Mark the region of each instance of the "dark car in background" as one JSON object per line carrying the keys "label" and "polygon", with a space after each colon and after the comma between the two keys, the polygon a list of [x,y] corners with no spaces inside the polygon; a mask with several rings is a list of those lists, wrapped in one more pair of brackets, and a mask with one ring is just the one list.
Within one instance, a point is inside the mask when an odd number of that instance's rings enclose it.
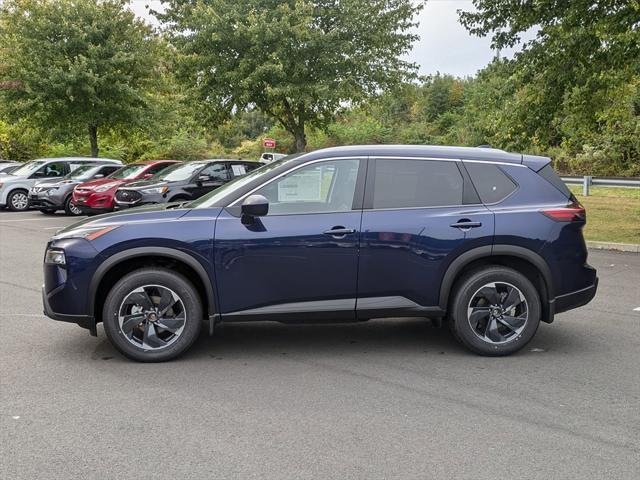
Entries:
{"label": "dark car in background", "polygon": [[128,208],[142,205],[191,200],[195,199],[217,188],[233,179],[262,166],[261,163],[251,161],[231,160],[206,160],[202,161],[195,161],[170,167],[150,179],[132,183],[118,188],[115,197],[117,208]]}
{"label": "dark car in background", "polygon": [[29,205],[34,208],[38,208],[43,214],[52,214],[61,209],[68,215],[78,215],[83,214],[81,210],[73,204],[72,198],[73,190],[76,185],[92,180],[104,178],[122,168],[122,163],[119,161],[110,161],[103,164],[84,165],[71,172],[61,179],[53,179],[36,182],[35,186],[30,189],[29,194]]}
{"label": "dark car in background", "polygon": [[155,160],[134,163],[125,166],[107,177],[86,182],[78,185],[74,188],[72,200],[74,204],[82,213],[91,214],[107,213],[113,210],[115,205],[114,195],[117,189],[122,185],[139,180],[150,178],[161,171],[170,166],[181,162],[173,160]]}
{"label": "dark car in background", "polygon": [[139,361],[164,361],[181,355],[193,344],[206,320],[212,333],[214,323],[265,320],[285,322],[316,322],[355,321],[387,317],[419,316],[446,319],[456,339],[471,351],[484,355],[508,355],[521,349],[534,337],[540,322],[552,323],[556,314],[588,303],[595,295],[598,282],[595,269],[588,265],[583,230],[586,212],[551,167],[549,158],[485,148],[380,145],[331,148],[287,157],[245,175],[192,202],[144,207],[86,220],[58,232],[49,242],[44,255],[44,313],[53,319],[77,323],[95,333],[99,321],[111,342],[122,354]]}

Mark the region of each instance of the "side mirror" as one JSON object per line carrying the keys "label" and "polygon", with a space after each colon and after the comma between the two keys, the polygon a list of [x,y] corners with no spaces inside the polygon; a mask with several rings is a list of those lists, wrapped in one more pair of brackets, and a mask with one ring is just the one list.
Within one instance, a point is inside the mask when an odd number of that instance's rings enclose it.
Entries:
{"label": "side mirror", "polygon": [[199,182],[205,182],[211,180],[211,177],[208,175],[200,175],[197,180]]}
{"label": "side mirror", "polygon": [[148,174],[144,174],[142,178],[146,180],[147,179],[151,178],[154,175],[150,173],[146,173]]}
{"label": "side mirror", "polygon": [[45,177],[45,173],[44,172],[39,170],[39,171],[34,172],[31,177],[32,178],[43,178]]}
{"label": "side mirror", "polygon": [[249,225],[253,223],[256,217],[265,216],[268,214],[269,206],[268,200],[263,196],[258,194],[254,194],[247,197],[243,202],[241,208],[241,222],[245,225]]}
{"label": "side mirror", "polygon": [[96,174],[94,177],[94,179],[104,178],[104,175],[102,174]]}

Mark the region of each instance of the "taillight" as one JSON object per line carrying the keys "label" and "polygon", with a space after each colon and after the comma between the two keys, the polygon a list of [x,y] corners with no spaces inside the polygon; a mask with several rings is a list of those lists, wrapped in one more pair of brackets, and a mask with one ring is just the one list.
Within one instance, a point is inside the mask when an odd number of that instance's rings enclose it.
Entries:
{"label": "taillight", "polygon": [[564,207],[547,209],[541,211],[541,213],[555,221],[562,222],[582,221],[586,221],[586,212],[584,208],[576,198],[572,198],[572,203]]}

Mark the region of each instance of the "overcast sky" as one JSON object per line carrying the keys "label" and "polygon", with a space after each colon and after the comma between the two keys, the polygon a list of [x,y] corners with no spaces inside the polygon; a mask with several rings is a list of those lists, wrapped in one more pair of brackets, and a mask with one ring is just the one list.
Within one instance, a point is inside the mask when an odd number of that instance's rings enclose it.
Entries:
{"label": "overcast sky", "polygon": [[[490,61],[496,53],[490,49],[490,39],[471,36],[466,31],[458,22],[457,9],[469,10],[473,8],[471,0],[429,0],[418,18],[420,24],[417,31],[421,39],[415,43],[413,50],[408,58],[419,65],[421,74],[430,74],[438,72],[452,74],[458,76],[468,76],[473,75]],[[149,15],[147,5],[159,10],[161,4],[159,0],[131,0],[132,7],[137,14],[151,23],[155,23],[155,19]],[[500,53],[504,56],[513,56],[513,50],[506,50]]]}

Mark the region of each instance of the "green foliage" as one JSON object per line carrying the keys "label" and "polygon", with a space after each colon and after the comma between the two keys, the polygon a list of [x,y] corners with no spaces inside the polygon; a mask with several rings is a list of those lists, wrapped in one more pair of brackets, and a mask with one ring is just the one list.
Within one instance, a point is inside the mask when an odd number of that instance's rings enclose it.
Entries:
{"label": "green foliage", "polygon": [[475,0],[476,12],[461,14],[462,21],[474,34],[493,35],[494,46],[511,46],[522,33],[534,27],[539,33],[513,60],[494,60],[473,78],[462,79],[440,74],[416,79],[412,66],[401,59],[415,38],[407,31],[419,6],[408,0],[285,0],[200,0],[167,0],[163,33],[155,34],[130,14],[123,0],[0,0],[0,158],[23,160],[44,156],[90,155],[93,151],[86,139],[89,124],[100,128],[100,155],[127,161],[164,158],[183,160],[226,157],[259,158],[264,137],[274,138],[281,153],[339,145],[384,143],[481,145],[550,156],[561,173],[604,175],[640,175],[640,50],[639,1],[522,2],[518,0]]}
{"label": "green foliage", "polygon": [[254,106],[282,125],[295,139],[294,149],[301,152],[306,146],[306,127],[326,128],[336,113],[347,103],[356,103],[411,76],[415,66],[403,60],[417,36],[411,32],[413,18],[422,5],[409,0],[254,0],[211,0],[207,2],[186,2],[182,0],[168,0],[165,13],[156,15],[168,26],[174,43],[180,47],[182,58],[182,78],[193,87],[192,93],[214,126],[228,118],[233,112]]}
{"label": "green foliage", "polygon": [[97,136],[98,129],[136,124],[148,104],[145,89],[152,79],[157,56],[151,30],[118,0],[6,0],[0,8],[0,31],[1,59],[0,81],[14,86],[0,91],[11,118],[26,119],[45,128],[88,133],[94,156],[98,155]]}

